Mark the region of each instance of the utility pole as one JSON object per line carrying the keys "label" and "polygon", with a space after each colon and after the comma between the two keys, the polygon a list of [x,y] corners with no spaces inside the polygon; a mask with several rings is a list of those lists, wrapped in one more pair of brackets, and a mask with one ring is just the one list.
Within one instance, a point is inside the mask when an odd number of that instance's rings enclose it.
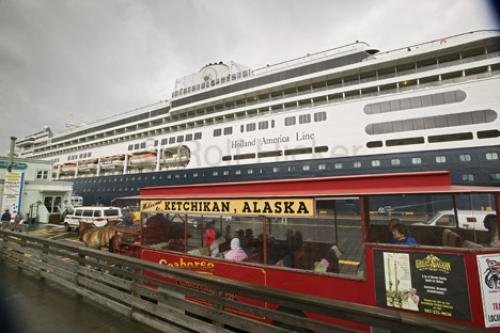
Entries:
{"label": "utility pole", "polygon": [[9,156],[9,163],[7,169],[8,172],[11,172],[14,164],[14,155],[15,143],[17,139],[16,137],[12,136],[11,135],[10,140],[11,140]]}

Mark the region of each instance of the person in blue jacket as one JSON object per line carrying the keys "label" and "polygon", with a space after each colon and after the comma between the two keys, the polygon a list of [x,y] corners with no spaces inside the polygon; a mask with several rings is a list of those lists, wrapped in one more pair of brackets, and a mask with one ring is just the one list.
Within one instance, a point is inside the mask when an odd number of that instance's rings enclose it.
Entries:
{"label": "person in blue jacket", "polygon": [[401,223],[397,223],[392,226],[392,232],[393,238],[390,242],[394,244],[405,245],[417,245],[416,239],[409,233],[405,225]]}

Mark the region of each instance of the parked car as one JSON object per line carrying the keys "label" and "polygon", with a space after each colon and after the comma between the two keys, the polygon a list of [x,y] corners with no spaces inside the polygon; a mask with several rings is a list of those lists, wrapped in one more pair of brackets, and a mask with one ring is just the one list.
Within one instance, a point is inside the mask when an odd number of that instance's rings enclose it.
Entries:
{"label": "parked car", "polygon": [[[482,231],[489,231],[485,226],[484,221],[486,217],[491,215],[496,216],[495,212],[491,211],[471,210],[457,210],[458,222],[459,228],[464,229],[468,229]],[[451,227],[455,227],[455,214],[454,210],[443,210],[445,211],[440,211],[429,220],[425,222],[414,223],[414,225],[427,225],[432,226]]]}
{"label": "parked car", "polygon": [[122,213],[120,207],[98,207],[88,206],[86,207],[79,207],[73,210],[71,214],[66,215],[64,220],[64,224],[68,230],[73,229],[78,229],[80,222],[91,223],[95,226],[98,227],[106,226],[110,220],[115,220],[122,221]]}

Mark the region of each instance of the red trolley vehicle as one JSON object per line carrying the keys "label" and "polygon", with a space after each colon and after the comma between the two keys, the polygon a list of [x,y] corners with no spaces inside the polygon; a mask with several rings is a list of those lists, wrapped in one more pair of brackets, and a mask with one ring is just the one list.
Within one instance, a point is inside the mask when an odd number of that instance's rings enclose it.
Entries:
{"label": "red trolley vehicle", "polygon": [[[274,288],[356,303],[390,308],[473,328],[487,328],[494,332],[500,332],[500,246],[499,242],[500,188],[451,185],[449,174],[443,171],[250,182],[210,184],[145,188],[140,191],[142,227],[141,242],[137,255],[145,260]],[[368,327],[336,319],[316,318],[363,330]]]}

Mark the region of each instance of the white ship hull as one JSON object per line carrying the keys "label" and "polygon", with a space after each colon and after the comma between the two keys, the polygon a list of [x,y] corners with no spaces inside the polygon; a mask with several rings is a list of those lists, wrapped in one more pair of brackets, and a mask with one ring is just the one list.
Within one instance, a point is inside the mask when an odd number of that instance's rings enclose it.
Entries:
{"label": "white ship hull", "polygon": [[[417,170],[450,170],[456,183],[500,185],[500,33],[495,30],[462,35],[378,54],[364,45],[356,44],[259,70],[258,75],[247,70],[232,74],[228,71],[226,80],[198,81],[204,74],[190,76],[179,82],[172,100],[138,111],[133,119],[99,124],[94,133],[86,131],[70,133],[50,138],[46,148],[30,149],[30,142],[36,143],[37,137],[24,138],[19,146],[27,156],[58,160],[63,163],[76,153],[63,149],[82,151],[101,161],[94,177],[80,179],[83,175],[76,175],[75,190],[90,200],[107,202],[112,197],[134,194],[141,187],[167,184],[228,181],[406,171]],[[129,155],[126,161],[103,162],[114,155]],[[100,177],[108,177],[102,189],[95,180]],[[233,70],[235,64],[229,69],[217,64],[214,70]],[[142,150],[153,152],[154,156],[140,156]],[[69,175],[63,166],[60,176]]]}

